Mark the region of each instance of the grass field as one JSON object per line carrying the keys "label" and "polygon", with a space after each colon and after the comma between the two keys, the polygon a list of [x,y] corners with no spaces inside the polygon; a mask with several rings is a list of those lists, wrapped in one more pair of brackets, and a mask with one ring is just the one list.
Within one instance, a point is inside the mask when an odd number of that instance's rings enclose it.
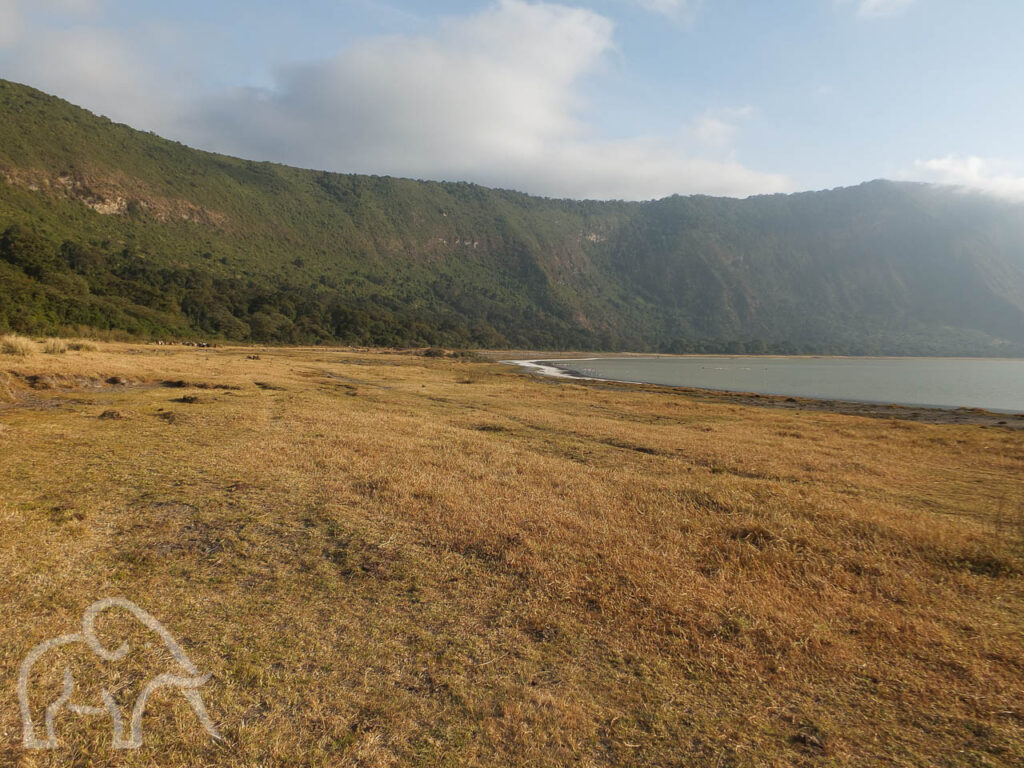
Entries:
{"label": "grass field", "polygon": [[[54,344],[34,343],[0,358],[0,764],[26,766],[495,766],[1020,766],[1024,760],[1024,431],[749,406],[652,387],[542,380],[491,362],[369,351]],[[66,712],[56,723],[62,750],[24,751],[16,687],[20,662],[36,643],[76,630],[88,605],[103,597],[127,597],[161,620],[210,680],[200,690],[223,741],[209,738],[178,691],[155,693],[145,714],[146,746],[111,756],[109,719]],[[129,706],[137,686],[162,663],[160,645],[124,617],[111,614],[98,627],[110,648],[128,636],[133,650],[121,669],[62,650],[32,675],[34,720],[59,696],[64,666],[76,669],[76,700],[95,702],[104,687]]]}

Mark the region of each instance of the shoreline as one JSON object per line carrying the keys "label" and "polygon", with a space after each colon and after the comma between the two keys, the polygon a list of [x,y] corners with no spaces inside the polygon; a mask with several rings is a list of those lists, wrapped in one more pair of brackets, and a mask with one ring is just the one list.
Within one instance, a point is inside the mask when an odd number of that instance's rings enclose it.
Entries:
{"label": "shoreline", "polygon": [[535,361],[553,361],[623,359],[663,359],[710,358],[733,359],[798,359],[802,360],[825,359],[860,360],[961,360],[1022,362],[1024,357],[988,356],[928,355],[852,355],[830,354],[768,354],[706,353],[609,352],[585,351],[556,352],[541,350],[477,350],[480,354],[498,362]]}
{"label": "shoreline", "polygon": [[[578,358],[505,359],[497,362],[518,367],[532,374],[551,380],[570,380],[594,386],[619,385],[613,388],[640,387],[689,396],[709,401],[793,410],[805,410],[863,416],[871,418],[885,418],[933,424],[971,425],[1024,431],[1024,413],[994,411],[981,408],[925,405],[908,405],[892,403],[824,398],[768,393],[713,389],[594,377],[554,365],[563,362],[578,362],[614,358],[589,356]],[[710,355],[645,355],[641,357],[718,357],[729,358],[752,357],[793,357],[789,356]],[[906,358],[869,358],[874,359],[910,359]],[[999,358],[1009,360],[1016,358]]]}

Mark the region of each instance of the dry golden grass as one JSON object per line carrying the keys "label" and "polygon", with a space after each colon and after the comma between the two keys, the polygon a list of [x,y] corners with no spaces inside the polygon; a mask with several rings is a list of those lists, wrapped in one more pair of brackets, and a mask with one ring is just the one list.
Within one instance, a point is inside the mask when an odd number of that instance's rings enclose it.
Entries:
{"label": "dry golden grass", "polygon": [[[313,349],[189,349],[105,344],[83,354],[5,360],[0,366],[16,401],[0,407],[0,683],[5,765],[106,765],[110,736],[101,718],[61,720],[66,749],[54,754],[23,752],[14,690],[18,664],[36,642],[73,630],[85,607],[103,596],[126,596],[161,619],[212,679],[202,692],[226,742],[212,744],[179,697],[160,694],[149,706],[146,746],[115,761],[130,766],[540,765],[723,766],[1018,766],[1024,763],[1024,532],[1021,525],[1024,432],[971,426],[942,426],[711,402],[657,388],[539,380],[497,364],[378,352]],[[126,686],[148,670],[140,661],[115,678]],[[35,682],[59,693],[59,664]]]}
{"label": "dry golden grass", "polygon": [[8,355],[25,356],[31,355],[35,348],[31,340],[25,337],[12,334],[8,334],[0,337],[0,353]]}

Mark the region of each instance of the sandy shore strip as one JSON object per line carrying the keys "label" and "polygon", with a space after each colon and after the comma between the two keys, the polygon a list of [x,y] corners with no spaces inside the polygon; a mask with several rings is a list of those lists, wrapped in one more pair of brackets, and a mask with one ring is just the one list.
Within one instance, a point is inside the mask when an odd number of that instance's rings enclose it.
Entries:
{"label": "sandy shore strip", "polygon": [[498,363],[516,365],[522,367],[533,373],[550,377],[601,382],[611,382],[623,384],[659,386],[651,385],[647,382],[605,378],[596,376],[588,376],[585,368],[581,370],[563,367],[558,364],[571,364],[609,358],[595,357],[587,357],[583,358],[547,359],[515,360],[499,360]]}
{"label": "sandy shore strip", "polygon": [[[562,362],[564,361],[546,360],[499,360],[498,363],[519,366],[532,373],[559,378],[579,378],[570,374],[566,371],[553,365],[554,362]],[[588,359],[597,359],[595,358],[585,358]]]}

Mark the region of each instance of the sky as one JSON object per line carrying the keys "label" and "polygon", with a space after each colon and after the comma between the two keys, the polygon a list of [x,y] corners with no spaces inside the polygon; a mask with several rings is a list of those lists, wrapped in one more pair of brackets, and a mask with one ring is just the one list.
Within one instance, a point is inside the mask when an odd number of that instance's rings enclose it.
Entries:
{"label": "sky", "polygon": [[885,178],[965,185],[1024,201],[1024,47],[1023,0],[435,0],[429,3],[404,0],[0,0],[0,77],[36,87],[110,118],[203,149],[317,169],[472,182],[553,197],[645,200],[675,194],[747,195],[829,188]]}

